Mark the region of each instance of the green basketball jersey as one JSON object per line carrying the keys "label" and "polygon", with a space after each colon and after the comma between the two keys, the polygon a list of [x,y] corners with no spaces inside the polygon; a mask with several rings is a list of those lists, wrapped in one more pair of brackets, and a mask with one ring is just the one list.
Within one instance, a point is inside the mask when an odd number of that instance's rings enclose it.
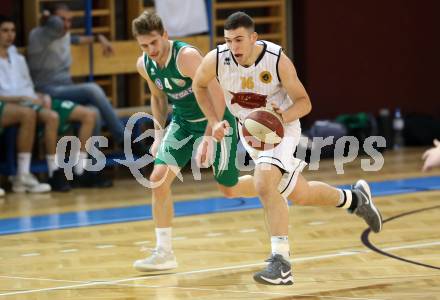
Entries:
{"label": "green basketball jersey", "polygon": [[177,65],[177,58],[181,49],[192,46],[180,41],[171,41],[171,46],[168,59],[164,67],[160,68],[155,61],[151,59],[144,53],[144,66],[148,75],[154,84],[161,90],[168,95],[168,98],[172,104],[173,110],[173,116],[178,117],[182,119],[191,121],[203,119],[204,115],[199,107],[192,89],[192,79],[181,74]]}

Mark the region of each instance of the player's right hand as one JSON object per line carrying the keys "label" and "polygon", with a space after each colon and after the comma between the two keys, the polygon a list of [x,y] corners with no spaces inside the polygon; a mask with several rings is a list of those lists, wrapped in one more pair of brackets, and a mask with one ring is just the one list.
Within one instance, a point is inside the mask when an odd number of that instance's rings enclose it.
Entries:
{"label": "player's right hand", "polygon": [[206,168],[212,165],[214,157],[214,150],[215,144],[214,139],[210,136],[205,136],[202,141],[199,145],[197,149],[196,158],[196,163],[199,168]]}
{"label": "player's right hand", "polygon": [[229,123],[225,120],[224,120],[214,124],[212,127],[212,135],[215,139],[217,141],[221,141],[228,132],[230,127]]}
{"label": "player's right hand", "polygon": [[425,160],[424,165],[422,170],[425,172],[430,170],[435,167],[440,167],[440,141],[436,139],[434,141],[434,147],[428,150],[423,154],[422,159]]}

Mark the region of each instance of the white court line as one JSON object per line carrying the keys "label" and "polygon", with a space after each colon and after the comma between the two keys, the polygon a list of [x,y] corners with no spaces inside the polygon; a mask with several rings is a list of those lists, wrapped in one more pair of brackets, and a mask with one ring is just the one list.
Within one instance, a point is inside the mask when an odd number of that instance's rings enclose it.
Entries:
{"label": "white court line", "polygon": [[238,232],[242,233],[245,233],[256,232],[257,230],[253,228],[248,228],[250,229],[243,229]]}
{"label": "white court line", "polygon": [[71,253],[76,252],[79,250],[77,249],[64,249],[59,251],[62,253]]}
{"label": "white court line", "polygon": [[99,249],[104,249],[113,248],[116,246],[114,245],[97,245],[96,248]]}
{"label": "white court line", "polygon": [[26,254],[22,254],[21,256],[26,257],[38,256],[41,254],[39,253],[24,253]]}
{"label": "white court line", "polygon": [[[124,282],[149,279],[155,279],[170,276],[192,275],[193,274],[205,273],[218,271],[240,269],[261,266],[267,264],[263,262],[264,263],[258,263],[239,265],[224,267],[213,268],[191,271],[169,274],[164,274],[151,277],[135,277],[109,281],[81,282],[78,284],[56,287],[19,291],[0,293],[0,296],[5,296],[23,294],[27,294],[57,290],[80,288],[99,285],[119,285]],[[289,261],[294,262],[298,262],[318,260],[343,256],[351,256],[373,252],[370,250],[362,250],[358,252],[353,252],[354,249],[347,249],[337,253],[331,253],[322,255],[296,258]],[[439,245],[440,241],[434,242],[389,247],[382,250],[398,250],[412,248],[421,248]],[[189,289],[184,287],[172,287],[178,289]],[[163,286],[159,286],[148,286],[151,287],[159,287],[163,288]],[[2,278],[10,278],[7,276],[0,276]],[[251,293],[248,291],[242,291],[246,293]],[[369,299],[367,298],[356,298],[359,299]],[[10,277],[16,279],[18,277]],[[355,298],[347,298],[350,299],[357,299]],[[303,296],[302,294],[297,296]]]}
{"label": "white court line", "polygon": [[440,245],[440,241],[436,242],[433,242],[421,244],[410,245],[393,247],[389,247],[381,249],[381,250],[386,251],[390,251],[404,249],[418,248],[425,247],[435,246]]}
{"label": "white court line", "polygon": [[[63,279],[44,278],[23,277],[21,276],[14,276],[0,275],[0,278],[11,279],[27,280],[42,281],[60,282],[71,283],[86,283],[86,281],[69,280]],[[0,295],[4,295],[2,294],[0,294]]]}
{"label": "white court line", "polygon": [[151,241],[137,241],[139,242],[135,242],[132,244],[137,245],[141,245],[151,243]]}
{"label": "white court line", "polygon": [[345,250],[343,251],[338,252],[341,254],[352,254],[359,253],[365,250]]}
{"label": "white court line", "polygon": [[216,237],[224,235],[225,234],[221,233],[217,232],[219,233],[210,233],[204,235],[207,237]]}
{"label": "white court line", "polygon": [[312,221],[314,222],[309,222],[308,225],[313,226],[322,225],[327,223],[323,221]]}

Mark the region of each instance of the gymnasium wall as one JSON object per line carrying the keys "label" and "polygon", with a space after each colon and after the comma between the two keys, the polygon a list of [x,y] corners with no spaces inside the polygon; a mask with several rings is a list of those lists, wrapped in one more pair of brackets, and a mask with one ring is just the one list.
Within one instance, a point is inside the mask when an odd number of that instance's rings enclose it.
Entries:
{"label": "gymnasium wall", "polygon": [[330,1],[316,0],[294,0],[293,14],[294,18],[294,57],[300,76],[311,96],[314,110],[307,120],[333,117],[341,113],[363,111],[377,113],[380,108],[385,107],[392,109],[399,106],[404,113],[419,112],[440,116],[440,1],[434,0],[415,1],[411,0],[334,0]]}

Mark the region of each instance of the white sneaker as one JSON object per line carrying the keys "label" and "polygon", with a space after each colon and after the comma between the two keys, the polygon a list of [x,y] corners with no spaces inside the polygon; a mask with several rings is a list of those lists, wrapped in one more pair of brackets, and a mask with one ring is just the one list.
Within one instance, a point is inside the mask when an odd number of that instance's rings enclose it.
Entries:
{"label": "white sneaker", "polygon": [[159,270],[165,270],[177,268],[178,265],[174,254],[172,251],[168,252],[161,248],[157,248],[152,251],[152,255],[144,259],[140,260],[136,260],[133,265],[134,268],[139,271],[144,272]]}
{"label": "white sneaker", "polygon": [[40,183],[34,175],[29,173],[30,174],[24,174],[11,177],[12,186],[12,190],[17,193],[22,193],[26,192],[35,193],[42,193],[51,191],[51,188],[49,184],[45,183]]}
{"label": "white sneaker", "polygon": [[1,197],[5,196],[5,192],[4,189],[0,188],[0,197]]}

